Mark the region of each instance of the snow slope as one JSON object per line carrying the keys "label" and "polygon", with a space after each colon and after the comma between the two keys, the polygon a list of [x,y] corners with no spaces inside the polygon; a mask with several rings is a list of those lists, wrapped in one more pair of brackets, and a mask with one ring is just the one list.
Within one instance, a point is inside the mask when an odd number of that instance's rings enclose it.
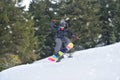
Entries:
{"label": "snow slope", "polygon": [[41,60],[37,61],[32,64],[28,64],[14,67],[3,71],[0,74],[0,80],[120,80],[120,43],[117,43],[115,44],[103,47],[95,48],[90,49],[76,52],[73,54],[73,58],[67,58],[67,57],[60,62],[58,63],[47,62],[49,61],[46,59]]}

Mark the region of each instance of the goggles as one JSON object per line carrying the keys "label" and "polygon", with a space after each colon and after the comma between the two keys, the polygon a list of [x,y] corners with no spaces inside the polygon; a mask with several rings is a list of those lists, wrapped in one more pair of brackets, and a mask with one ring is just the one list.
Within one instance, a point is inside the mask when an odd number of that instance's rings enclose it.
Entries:
{"label": "goggles", "polygon": [[60,30],[63,31],[64,29],[64,27],[60,27]]}

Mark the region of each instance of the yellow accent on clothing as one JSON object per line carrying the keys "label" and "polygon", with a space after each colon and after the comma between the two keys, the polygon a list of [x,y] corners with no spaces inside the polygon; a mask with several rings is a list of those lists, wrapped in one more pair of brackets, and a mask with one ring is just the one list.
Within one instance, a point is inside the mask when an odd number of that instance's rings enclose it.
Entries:
{"label": "yellow accent on clothing", "polygon": [[59,56],[62,56],[64,53],[60,51],[58,52]]}

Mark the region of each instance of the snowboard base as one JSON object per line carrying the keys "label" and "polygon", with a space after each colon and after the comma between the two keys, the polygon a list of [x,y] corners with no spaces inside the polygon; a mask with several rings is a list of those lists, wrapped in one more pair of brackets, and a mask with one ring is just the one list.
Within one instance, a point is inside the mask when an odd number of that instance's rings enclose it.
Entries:
{"label": "snowboard base", "polygon": [[48,56],[48,60],[51,62],[56,62],[58,59],[59,58],[54,55],[53,55],[49,57]]}

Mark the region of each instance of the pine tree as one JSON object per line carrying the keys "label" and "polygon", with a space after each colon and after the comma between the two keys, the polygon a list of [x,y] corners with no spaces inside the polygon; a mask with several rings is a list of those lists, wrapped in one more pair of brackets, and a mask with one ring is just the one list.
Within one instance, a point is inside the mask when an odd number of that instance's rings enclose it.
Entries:
{"label": "pine tree", "polygon": [[107,45],[114,43],[115,43],[117,39],[116,34],[116,28],[117,30],[116,26],[117,28],[116,23],[114,23],[114,20],[116,20],[115,15],[118,15],[115,13],[116,7],[116,1],[112,0],[104,0],[106,1],[102,0],[103,1],[100,0],[101,6],[101,19],[99,20],[101,20],[102,34],[102,42],[103,42]]}
{"label": "pine tree", "polygon": [[120,41],[120,25],[119,27],[120,23],[120,1],[119,0],[115,0],[117,1],[114,1],[114,5],[115,3],[114,8],[114,13],[113,24],[115,25],[114,29],[115,37],[116,35],[116,40],[117,42]]}
{"label": "pine tree", "polygon": [[51,14],[48,14],[49,9],[48,4],[49,6],[49,2],[46,0],[44,1],[34,0],[30,5],[29,13],[31,13],[31,17],[32,17],[34,21],[34,25],[36,29],[36,33],[34,34],[38,37],[39,45],[39,49],[37,50],[40,55],[43,56],[50,53],[49,50],[49,46],[48,48],[50,42],[51,45],[50,41],[48,40],[49,36],[50,32],[51,34],[50,27],[50,16],[49,15]]}
{"label": "pine tree", "polygon": [[99,21],[100,13],[99,15],[100,8],[99,10],[100,5],[98,1],[96,0],[89,0],[87,1],[83,0],[77,1],[79,0],[67,0],[67,3],[65,0],[62,4],[64,5],[61,5],[60,10],[59,12],[62,17],[65,18],[69,18],[69,21],[68,21],[70,29],[76,34],[79,35],[80,39],[77,43],[78,44],[84,46],[85,48],[94,47],[99,41],[99,37],[101,28],[99,24],[100,24]]}
{"label": "pine tree", "polygon": [[11,0],[12,1],[6,0],[2,0],[1,2],[0,0],[0,4],[2,4],[0,8],[0,36],[0,53],[4,54],[9,53],[13,54],[17,54],[19,55],[21,60],[22,60],[22,62],[32,61],[33,57],[33,55],[35,60],[35,56],[36,54],[32,51],[35,51],[37,44],[37,37],[34,36],[34,28],[33,21],[29,19],[25,16],[26,12],[24,12],[22,7],[16,7],[15,4],[16,4],[15,1]]}

